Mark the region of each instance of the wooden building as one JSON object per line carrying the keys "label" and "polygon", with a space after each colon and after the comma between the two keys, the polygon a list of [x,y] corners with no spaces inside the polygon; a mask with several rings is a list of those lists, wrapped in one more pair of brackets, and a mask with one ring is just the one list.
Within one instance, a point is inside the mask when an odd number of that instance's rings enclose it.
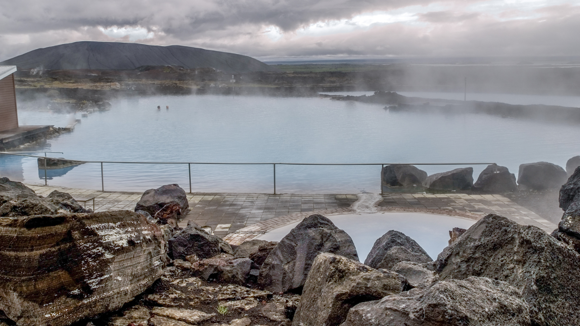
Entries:
{"label": "wooden building", "polygon": [[19,127],[18,122],[15,88],[14,79],[14,74],[17,70],[16,66],[0,66],[0,132],[2,132],[16,129]]}

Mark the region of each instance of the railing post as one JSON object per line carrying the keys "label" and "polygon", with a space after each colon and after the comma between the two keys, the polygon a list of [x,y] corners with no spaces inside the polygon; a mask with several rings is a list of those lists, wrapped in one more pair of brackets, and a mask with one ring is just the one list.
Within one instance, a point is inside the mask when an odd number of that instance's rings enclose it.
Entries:
{"label": "railing post", "polygon": [[192,187],[191,174],[191,163],[188,163],[189,177],[189,192],[191,195],[192,191]]}
{"label": "railing post", "polygon": [[383,176],[382,172],[384,168],[384,164],[382,164],[380,181],[380,190],[381,190],[380,194],[382,195],[384,194],[383,189],[382,180]]}
{"label": "railing post", "polygon": [[276,165],[274,162],[273,167],[273,180],[274,190],[273,194],[276,195]]}
{"label": "railing post", "polygon": [[104,177],[103,166],[103,162],[100,162],[101,166],[101,174],[102,188],[102,192],[106,191],[104,189]]}
{"label": "railing post", "polygon": [[47,186],[47,154],[45,151],[44,155],[45,153],[44,168],[44,172],[45,186]]}

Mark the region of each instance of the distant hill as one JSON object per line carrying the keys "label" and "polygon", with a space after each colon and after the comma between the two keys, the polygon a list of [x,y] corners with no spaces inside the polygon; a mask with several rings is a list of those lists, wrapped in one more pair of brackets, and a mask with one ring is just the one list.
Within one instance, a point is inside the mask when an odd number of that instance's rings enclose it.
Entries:
{"label": "distant hill", "polygon": [[212,68],[229,72],[243,72],[271,70],[271,67],[257,60],[247,56],[183,46],[154,46],[130,43],[100,42],[90,42],[86,41],[60,45],[44,48],[40,48],[0,63],[2,65],[16,65],[19,70],[27,70],[41,67],[46,70],[78,70],[82,69],[99,70],[130,70],[145,66],[181,66],[187,68]]}

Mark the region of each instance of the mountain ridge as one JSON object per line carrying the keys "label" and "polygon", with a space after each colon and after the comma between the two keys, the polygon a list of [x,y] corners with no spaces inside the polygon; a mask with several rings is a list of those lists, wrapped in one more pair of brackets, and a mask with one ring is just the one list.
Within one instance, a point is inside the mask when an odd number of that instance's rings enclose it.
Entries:
{"label": "mountain ridge", "polygon": [[2,65],[15,65],[20,70],[40,69],[51,70],[130,70],[145,66],[181,66],[188,69],[203,68],[213,68],[219,70],[238,73],[244,72],[272,70],[270,66],[256,59],[242,55],[230,53],[177,45],[167,46],[160,46],[131,43],[103,42],[82,41],[78,42],[58,45],[45,48],[40,48],[1,62]]}

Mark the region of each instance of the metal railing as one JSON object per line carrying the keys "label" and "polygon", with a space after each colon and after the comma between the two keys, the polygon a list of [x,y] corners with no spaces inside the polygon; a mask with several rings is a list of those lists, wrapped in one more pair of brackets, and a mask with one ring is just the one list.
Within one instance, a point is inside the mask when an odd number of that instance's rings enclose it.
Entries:
{"label": "metal railing", "polygon": [[[51,158],[52,160],[71,161],[77,162],[80,164],[100,164],[101,178],[101,191],[105,192],[104,164],[127,164],[150,165],[187,165],[188,169],[189,185],[189,193],[192,193],[192,182],[191,165],[198,165],[261,165],[272,166],[273,176],[273,194],[277,195],[276,170],[276,166],[381,166],[381,168],[390,165],[403,165],[426,166],[458,166],[481,165],[488,165],[496,163],[484,163],[480,162],[470,163],[295,163],[279,162],[275,163],[271,162],[235,163],[229,162],[150,162],[128,161],[94,161],[72,160],[61,158]],[[11,152],[0,152],[3,155],[9,155],[29,157],[40,158],[46,158],[47,153],[63,153],[61,152],[44,152],[45,156],[41,156],[18,154]],[[46,160],[45,160],[45,185],[47,185]],[[382,185],[381,187],[381,195],[383,192]]]}

